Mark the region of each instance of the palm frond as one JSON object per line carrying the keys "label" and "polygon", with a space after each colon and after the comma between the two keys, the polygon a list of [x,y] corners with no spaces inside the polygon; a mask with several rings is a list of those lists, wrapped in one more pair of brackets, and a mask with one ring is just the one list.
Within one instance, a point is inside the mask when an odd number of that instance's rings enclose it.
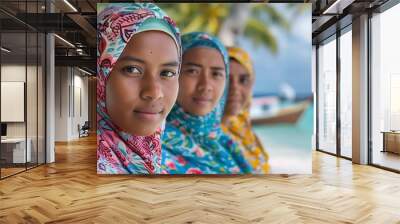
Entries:
{"label": "palm frond", "polygon": [[[183,4],[165,3],[157,3],[161,8],[166,11],[169,16],[174,19],[174,20],[183,33],[195,31],[204,31],[216,35],[219,33],[225,20],[229,17],[233,4],[207,3],[192,3]],[[269,27],[276,24],[281,29],[290,31],[290,21],[293,17],[289,18],[284,16],[273,4],[260,3],[258,4],[252,4],[251,16],[247,19],[243,34],[257,46],[265,46],[270,49],[272,53],[277,53],[278,47],[276,38]],[[301,14],[301,12],[307,8],[307,4],[287,4],[287,9],[299,12],[293,14]]]}
{"label": "palm frond", "polygon": [[297,17],[303,14],[305,13],[303,12],[311,11],[312,6],[311,3],[303,4],[290,3],[289,5],[288,3],[288,8],[292,10],[293,12],[293,14],[290,19],[293,20],[297,19]]}
{"label": "palm frond", "polygon": [[183,27],[182,28],[182,33],[192,32],[195,31],[202,30],[204,25],[205,19],[205,18],[201,16],[196,16],[198,17],[193,18],[190,22]]}
{"label": "palm frond", "polygon": [[277,9],[273,6],[270,4],[256,4],[253,8],[253,15],[267,24],[272,23],[276,24],[285,29],[288,30],[290,29],[290,22],[285,18],[287,17],[282,16],[282,13],[279,13]]}
{"label": "palm frond", "polygon": [[255,46],[263,45],[268,47],[271,51],[272,53],[276,54],[277,52],[278,45],[275,37],[272,33],[264,23],[254,18],[249,18],[245,27],[244,34],[247,38],[251,39]]}

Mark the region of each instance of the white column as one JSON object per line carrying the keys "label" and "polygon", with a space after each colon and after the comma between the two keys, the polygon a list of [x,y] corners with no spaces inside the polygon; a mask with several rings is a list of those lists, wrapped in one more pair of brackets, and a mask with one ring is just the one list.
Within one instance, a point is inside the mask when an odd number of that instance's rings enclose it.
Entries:
{"label": "white column", "polygon": [[[55,162],[55,147],[54,143],[55,127],[55,47],[54,34],[50,33],[46,35],[46,97],[46,156],[46,163],[50,163]],[[50,1],[46,1],[47,12],[54,12],[54,7]]]}
{"label": "white column", "polygon": [[47,90],[46,94],[47,99],[46,118],[46,140],[47,146],[46,150],[47,156],[46,163],[50,163],[55,161],[54,132],[55,134],[55,73],[54,69],[55,65],[54,48],[55,47],[54,40],[54,34],[47,34],[46,39],[47,50],[46,55],[47,65],[46,70],[46,78]]}
{"label": "white column", "polygon": [[352,159],[354,163],[361,164],[367,164],[368,160],[368,60],[367,62],[368,54],[368,15],[362,15],[354,19],[353,18],[352,30],[353,34],[352,35],[352,71],[353,75],[352,84],[352,92],[353,96],[352,105]]}

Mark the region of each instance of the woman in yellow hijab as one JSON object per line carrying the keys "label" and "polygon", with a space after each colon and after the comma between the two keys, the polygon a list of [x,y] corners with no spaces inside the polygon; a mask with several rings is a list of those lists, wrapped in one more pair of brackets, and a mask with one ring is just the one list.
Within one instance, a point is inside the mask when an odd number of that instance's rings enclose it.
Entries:
{"label": "woman in yellow hijab", "polygon": [[232,137],[236,142],[240,143],[241,147],[244,151],[244,155],[251,165],[254,173],[263,174],[269,172],[268,155],[261,143],[252,129],[249,112],[250,110],[252,94],[252,89],[255,77],[250,57],[243,49],[235,47],[229,47],[228,52],[230,60],[230,76],[228,100],[226,104],[222,121],[222,127],[223,131]]}

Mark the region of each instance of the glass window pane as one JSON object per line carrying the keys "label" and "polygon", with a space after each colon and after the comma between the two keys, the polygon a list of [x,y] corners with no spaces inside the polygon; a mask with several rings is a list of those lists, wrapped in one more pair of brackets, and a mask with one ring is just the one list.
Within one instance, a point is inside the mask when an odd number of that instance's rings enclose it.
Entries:
{"label": "glass window pane", "polygon": [[38,164],[42,164],[45,163],[45,106],[45,62],[46,58],[45,45],[45,36],[43,33],[39,33],[38,38],[38,61],[39,59],[38,68],[38,124]]}
{"label": "glass window pane", "polygon": [[[1,154],[2,178],[16,173],[25,170],[25,163],[30,157],[29,145],[26,144],[26,131],[25,108],[26,74],[26,37],[25,32],[21,33],[1,33],[1,47],[8,50],[1,50],[1,105],[1,121],[4,131],[3,129],[1,144]],[[28,147],[28,151],[26,151],[26,147]]]}
{"label": "glass window pane", "polygon": [[323,45],[320,45],[318,49],[318,99],[319,110],[318,123],[318,145],[319,149],[327,152],[336,153],[336,41],[335,39]]}
{"label": "glass window pane", "polygon": [[396,28],[400,19],[400,4],[399,4],[382,13],[375,15],[372,19],[372,72],[372,78],[371,82],[372,88],[372,97],[371,102],[372,106],[371,117],[372,122],[371,129],[372,135],[372,163],[393,169],[400,170],[400,113],[399,109],[400,85],[400,66],[398,54],[400,51],[400,34]]}
{"label": "glass window pane", "polygon": [[351,30],[340,37],[340,109],[341,131],[341,155],[347,157],[352,158],[352,34]]}
{"label": "glass window pane", "polygon": [[[14,1],[9,1],[2,1],[1,6],[5,8],[19,20],[0,12],[0,44],[2,48],[0,64],[1,68],[1,84],[0,88],[2,94],[0,112],[7,115],[1,117],[2,125],[2,142],[0,146],[0,156],[1,178],[8,176],[45,162],[45,71],[44,67],[45,63],[45,35],[40,32],[20,21],[26,20],[39,19],[35,14],[44,12],[45,0],[31,1],[20,0]],[[31,21],[35,24],[36,21]]]}
{"label": "glass window pane", "polygon": [[[1,84],[1,122],[5,131],[1,141],[1,154],[2,178],[26,170],[26,162],[30,160],[30,145],[26,140],[26,105],[25,101],[26,95],[27,55],[26,32],[24,24],[5,14],[0,13],[0,18],[2,18],[1,31]],[[26,2],[17,2],[9,7],[17,14],[26,10]]]}
{"label": "glass window pane", "polygon": [[28,168],[33,167],[37,165],[37,138],[38,126],[37,111],[38,97],[37,93],[38,89],[37,87],[38,79],[38,69],[37,65],[38,61],[38,54],[37,50],[38,42],[38,37],[36,32],[30,32],[26,34],[28,39],[27,44],[28,52],[27,71],[27,78],[26,82],[27,90],[26,100],[27,106],[27,141],[29,145],[31,153],[30,154],[30,158],[28,161]]}

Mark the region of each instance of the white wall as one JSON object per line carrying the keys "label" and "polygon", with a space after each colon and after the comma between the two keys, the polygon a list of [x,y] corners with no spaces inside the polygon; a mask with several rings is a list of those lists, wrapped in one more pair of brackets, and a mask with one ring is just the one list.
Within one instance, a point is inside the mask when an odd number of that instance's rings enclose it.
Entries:
{"label": "white wall", "polygon": [[[78,124],[83,125],[88,119],[88,78],[81,72],[78,69],[70,67],[56,67],[56,75],[55,108],[55,122],[56,128],[55,137],[55,141],[68,141],[79,138],[78,128]],[[80,105],[81,107],[81,114],[80,111]]]}
{"label": "white wall", "polygon": [[20,81],[25,82],[25,65],[2,65],[1,68],[1,80],[4,81]]}
{"label": "white wall", "polygon": [[[74,78],[74,93],[73,91],[74,96],[72,96],[74,100],[73,116],[72,123],[72,128],[71,133],[74,138],[78,137],[78,130],[77,128],[78,124],[83,125],[85,121],[88,121],[88,78],[86,77],[80,76],[83,74],[78,70],[74,70],[75,73]],[[78,75],[76,75],[76,72],[79,72]]]}
{"label": "white wall", "polygon": [[[36,134],[36,123],[37,117],[36,112],[37,102],[36,83],[37,81],[30,76],[32,75],[36,75],[36,66],[29,66],[14,64],[7,64],[1,66],[1,81],[18,82],[26,82],[25,78],[27,72],[28,76],[28,80],[27,97],[27,106],[30,108],[27,108],[27,119],[29,123],[28,126],[28,137],[31,132],[30,129],[35,130],[35,136]],[[25,122],[7,122],[7,137],[25,137]],[[1,110],[6,110],[10,108],[1,108]]]}
{"label": "white wall", "polygon": [[[25,82],[25,65],[19,65],[15,64],[17,65],[2,65],[1,68],[1,80],[4,81],[18,81]],[[12,123],[7,123],[7,137],[25,137],[25,123],[23,122],[10,122]],[[7,108],[1,108],[1,110],[5,110]]]}
{"label": "white wall", "polygon": [[[22,64],[3,64],[1,67],[1,81],[18,82],[24,82],[26,85],[26,107],[24,102],[22,108],[18,108],[23,115],[26,111],[26,120],[19,122],[7,122],[7,137],[12,138],[25,138],[25,134],[28,138],[32,154],[32,161],[35,162],[38,157],[40,163],[44,163],[45,144],[44,133],[45,135],[44,127],[45,123],[44,116],[44,87],[42,67]],[[1,109],[11,113],[12,108],[3,106]],[[22,94],[24,94],[24,90],[20,90]],[[7,96],[2,95],[2,98]]]}
{"label": "white wall", "polygon": [[69,98],[68,93],[69,80],[68,69],[67,67],[56,67],[55,70],[55,141],[68,141],[68,106],[69,108],[68,102]]}

